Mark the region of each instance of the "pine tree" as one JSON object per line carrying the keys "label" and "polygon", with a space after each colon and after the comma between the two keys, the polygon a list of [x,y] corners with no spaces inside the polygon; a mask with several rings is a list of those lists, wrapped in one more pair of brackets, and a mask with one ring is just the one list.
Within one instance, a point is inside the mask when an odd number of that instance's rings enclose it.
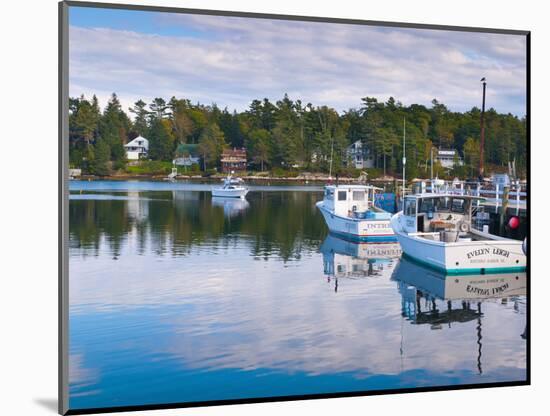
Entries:
{"label": "pine tree", "polygon": [[215,163],[219,158],[223,150],[226,146],[223,133],[217,124],[213,123],[206,126],[201,135],[199,141],[199,151],[203,159],[204,169],[206,170],[207,165]]}
{"label": "pine tree", "polygon": [[152,120],[148,135],[149,139],[149,157],[154,160],[167,161],[173,160],[175,147],[175,141],[171,131],[170,121],[156,118]]}
{"label": "pine tree", "polygon": [[109,175],[110,171],[109,162],[111,150],[107,142],[101,138],[96,141],[94,148],[94,154],[93,158],[89,163],[89,167],[90,173],[100,176],[105,176]]}
{"label": "pine tree", "polygon": [[147,134],[148,125],[147,127],[147,120],[149,113],[146,109],[147,104],[141,99],[134,103],[133,107],[129,108],[129,111],[136,115],[132,127],[132,129],[137,135],[144,136]]}

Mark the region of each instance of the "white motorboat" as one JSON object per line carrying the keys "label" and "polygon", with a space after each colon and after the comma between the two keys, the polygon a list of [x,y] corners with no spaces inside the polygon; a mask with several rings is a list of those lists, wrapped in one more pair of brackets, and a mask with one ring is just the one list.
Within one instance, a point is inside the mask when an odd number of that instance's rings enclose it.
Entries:
{"label": "white motorboat", "polygon": [[241,178],[233,177],[230,175],[223,179],[223,186],[218,188],[213,188],[211,192],[213,197],[232,198],[244,198],[248,192],[248,187],[244,186],[244,182]]}
{"label": "white motorboat", "polygon": [[397,241],[390,224],[391,214],[375,206],[375,193],[383,189],[368,185],[329,185],[325,187],[324,199],[316,204],[322,214],[331,233],[353,241]]}
{"label": "white motorboat", "polygon": [[249,207],[249,202],[244,198],[233,198],[217,197],[213,197],[211,201],[213,206],[218,206],[222,208],[224,213],[224,217],[230,218],[235,217],[245,212]]}
{"label": "white motorboat", "polygon": [[426,193],[405,196],[404,209],[393,216],[391,220],[391,226],[402,248],[404,255],[420,263],[449,274],[473,274],[518,272],[526,270],[527,259],[522,250],[522,241],[502,237],[477,230],[472,227],[472,217],[476,207],[475,201],[484,199],[474,196]]}

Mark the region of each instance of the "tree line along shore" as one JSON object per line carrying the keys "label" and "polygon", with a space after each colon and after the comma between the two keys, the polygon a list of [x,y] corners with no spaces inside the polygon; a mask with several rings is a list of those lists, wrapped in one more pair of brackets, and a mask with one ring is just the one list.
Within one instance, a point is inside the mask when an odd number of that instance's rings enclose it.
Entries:
{"label": "tree line along shore", "polygon": [[[432,149],[454,149],[462,161],[446,169],[436,160],[432,172],[439,177],[476,177],[479,163],[480,109],[475,107],[465,112],[454,112],[434,99],[430,108],[416,103],[406,106],[392,98],[383,103],[370,96],[360,99],[357,107],[340,113],[332,108],[290,99],[287,95],[274,103],[267,99],[253,100],[245,111],[239,112],[222,109],[215,104],[206,105],[172,97],[169,101],[158,97],[149,103],[139,100],[126,112],[114,92],[102,112],[96,95],[88,99],[84,96],[69,99],[69,163],[71,168],[80,169],[83,175],[99,177],[120,177],[161,176],[171,172],[173,159],[190,156],[186,149],[193,145],[201,162],[178,170],[189,178],[214,175],[220,171],[220,158],[225,148],[242,148],[246,150],[248,176],[262,178],[321,178],[329,172],[342,178],[356,178],[365,170],[369,178],[401,176],[403,155],[407,158],[406,173],[408,178],[430,176]],[[519,176],[525,178],[527,158],[526,118],[510,114],[502,114],[491,108],[485,112],[485,169],[487,173],[507,171],[509,162],[514,162]],[[148,137],[149,147],[146,159],[129,163],[124,145],[139,136]],[[370,155],[371,167],[358,170],[349,159],[348,147],[359,140]],[[406,156],[402,147],[404,120],[406,128]]]}

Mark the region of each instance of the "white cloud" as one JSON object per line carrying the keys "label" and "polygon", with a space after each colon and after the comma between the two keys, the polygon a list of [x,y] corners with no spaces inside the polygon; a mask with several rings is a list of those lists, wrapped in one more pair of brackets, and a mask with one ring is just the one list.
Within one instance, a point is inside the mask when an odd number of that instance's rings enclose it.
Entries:
{"label": "white cloud", "polygon": [[171,21],[199,32],[201,36],[163,36],[103,28],[70,27],[70,93],[75,96],[88,91],[116,92],[125,103],[140,98],[147,100],[159,96],[167,99],[174,95],[205,103],[215,102],[222,107],[244,110],[253,99],[267,97],[273,100],[281,98],[286,91],[301,94],[290,98],[334,107],[340,111],[359,106],[361,97],[368,95],[386,99],[390,94],[405,104],[420,103],[429,105],[432,98],[437,98],[454,110],[461,111],[480,105],[480,77],[488,78],[488,106],[501,111],[523,115],[525,111],[526,68],[525,39],[520,36],[428,30],[372,27],[368,26],[221,17],[175,15],[168,17]]}

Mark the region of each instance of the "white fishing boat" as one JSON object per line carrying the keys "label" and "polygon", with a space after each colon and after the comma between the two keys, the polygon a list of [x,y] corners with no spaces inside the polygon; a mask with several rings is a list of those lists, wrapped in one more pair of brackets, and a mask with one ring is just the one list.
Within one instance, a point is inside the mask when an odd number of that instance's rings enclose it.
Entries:
{"label": "white fishing boat", "polygon": [[393,216],[391,220],[391,226],[402,248],[404,255],[420,263],[449,274],[477,274],[525,271],[527,260],[522,250],[522,241],[502,237],[478,230],[472,227],[472,217],[476,208],[475,201],[484,199],[474,196],[426,193],[422,194],[406,195],[404,203],[404,209]]}
{"label": "white fishing boat", "polygon": [[241,178],[233,177],[229,174],[226,178],[223,179],[223,186],[218,188],[213,188],[211,192],[213,197],[232,198],[244,198],[248,192],[248,187],[244,186],[244,182]]}
{"label": "white fishing boat", "polygon": [[375,193],[383,189],[368,185],[329,185],[325,187],[324,199],[316,204],[322,214],[331,233],[353,241],[397,241],[390,224],[391,214],[375,206]]}
{"label": "white fishing boat", "polygon": [[332,277],[344,277],[353,278],[377,275],[382,270],[392,267],[394,263],[401,255],[401,248],[397,242],[389,243],[361,243],[344,240],[332,235],[328,235],[324,241],[320,249],[323,256],[324,271],[325,275]]}
{"label": "white fishing boat", "polygon": [[[525,300],[520,299],[527,294],[527,272],[488,274],[478,274],[464,275],[459,278],[420,265],[416,262],[403,257],[393,272],[392,279],[398,284],[398,290],[402,297],[402,316],[415,325],[429,325],[431,330],[441,330],[477,320],[475,335],[477,334],[478,354],[481,350],[481,345],[483,338],[481,331],[484,305],[491,304],[498,304],[507,307],[508,303],[512,303],[515,311],[525,315]],[[481,355],[478,355],[478,368],[481,368]],[[526,338],[526,331],[520,337]]]}
{"label": "white fishing boat", "polygon": [[478,274],[465,275],[458,279],[454,276],[450,276],[442,272],[427,268],[406,258],[402,258],[393,273],[392,279],[403,285],[403,289],[415,291],[411,299],[417,299],[419,291],[425,297],[430,297],[448,301],[461,300],[474,300],[497,299],[525,295],[527,284],[527,272],[501,273],[496,275]]}

